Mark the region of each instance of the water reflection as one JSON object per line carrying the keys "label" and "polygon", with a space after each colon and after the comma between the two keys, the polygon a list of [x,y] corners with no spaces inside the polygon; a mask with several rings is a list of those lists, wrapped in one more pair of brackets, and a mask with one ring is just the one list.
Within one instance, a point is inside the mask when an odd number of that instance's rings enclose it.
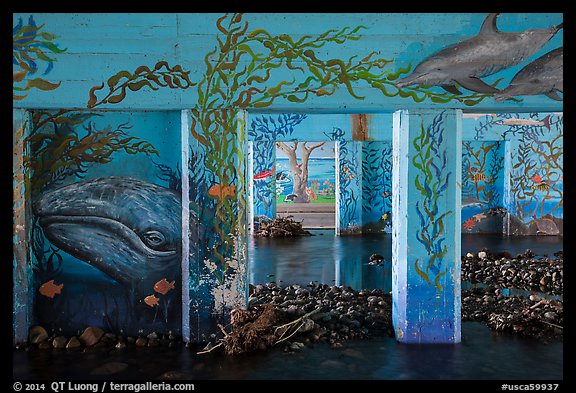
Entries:
{"label": "water reflection", "polygon": [[[249,279],[251,284],[255,284],[274,281],[284,286],[294,284],[307,285],[311,282],[349,286],[357,290],[378,288],[391,292],[392,234],[353,236],[335,236],[333,230],[313,230],[315,236],[298,238],[251,238],[249,248]],[[499,235],[462,235],[462,253],[477,252],[484,247],[493,252],[507,251],[514,255],[521,253],[530,248],[537,255],[551,255],[555,252],[563,249],[563,238],[555,236],[541,236],[511,237]],[[375,253],[383,255],[386,261],[381,266],[369,265],[369,257]],[[528,296],[533,292],[511,289],[504,295]],[[464,282],[461,289],[467,289],[470,285]]]}

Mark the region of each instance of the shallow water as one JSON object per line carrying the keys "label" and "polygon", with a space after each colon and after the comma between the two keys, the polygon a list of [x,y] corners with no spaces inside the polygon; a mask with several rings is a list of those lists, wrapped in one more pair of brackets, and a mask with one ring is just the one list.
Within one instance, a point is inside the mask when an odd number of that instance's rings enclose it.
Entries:
{"label": "shallow water", "polygon": [[[352,286],[355,290],[379,288],[387,291],[391,290],[392,234],[353,236],[334,236],[334,230],[310,230],[316,236],[295,238],[252,238],[249,245],[250,264],[249,269],[249,283],[254,284],[275,281],[283,286],[294,284],[306,285],[313,281],[328,284]],[[462,254],[479,252],[483,247],[494,252],[509,251],[513,256],[521,253],[530,248],[536,255],[552,255],[563,248],[563,238],[558,236],[539,236],[511,237],[499,235],[462,235]],[[387,260],[382,266],[369,265],[369,256],[375,253],[380,254]]]}
{"label": "shallow water", "polygon": [[[341,349],[334,350],[324,343],[292,354],[284,353],[281,348],[232,358],[216,354],[196,355],[196,350],[181,348],[128,348],[122,351],[111,349],[90,349],[86,352],[59,350],[13,351],[13,379],[35,379],[64,380],[75,379],[152,380],[160,378],[166,372],[176,373],[178,379],[196,380],[219,379],[296,379],[461,380],[477,379],[490,380],[563,380],[563,346],[561,342],[545,344],[536,340],[495,333],[480,322],[462,322],[462,343],[454,345],[408,345],[398,343],[394,338],[382,337],[364,341],[347,341]],[[250,248],[250,283],[276,281],[283,285],[296,283],[305,285],[312,281],[357,287],[378,287],[389,290],[391,283],[389,263],[381,267],[367,265],[371,253],[380,253],[389,261],[391,257],[391,236],[335,237],[332,231],[315,231],[318,236],[295,239],[253,239]],[[550,237],[508,238],[497,236],[463,235],[462,252],[476,252],[484,246],[494,252],[506,250],[515,255],[529,248],[537,254],[551,254],[562,249],[562,238]],[[120,363],[123,369],[114,374],[97,375],[101,365]]]}
{"label": "shallow water", "polygon": [[[324,343],[292,354],[284,353],[280,348],[264,352],[234,358],[212,355],[196,355],[194,350],[180,348],[176,349],[160,348],[130,348],[124,351],[111,350],[101,351],[94,350],[87,353],[59,351],[14,351],[14,379],[141,379],[150,380],[157,379],[168,371],[178,372],[180,379],[379,379],[386,380],[437,379],[546,380],[563,379],[562,343],[547,344],[493,333],[483,324],[476,322],[465,322],[462,326],[462,343],[455,345],[406,345],[397,343],[393,338],[377,338],[371,340],[348,342],[340,349],[334,350]],[[127,365],[124,370],[112,375],[95,375],[97,369],[106,363],[123,363]]]}

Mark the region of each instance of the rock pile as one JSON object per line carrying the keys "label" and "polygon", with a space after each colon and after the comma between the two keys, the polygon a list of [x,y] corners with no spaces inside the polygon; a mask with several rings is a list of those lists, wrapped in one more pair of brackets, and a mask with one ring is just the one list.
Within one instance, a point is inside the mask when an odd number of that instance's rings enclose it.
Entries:
{"label": "rock pile", "polygon": [[223,331],[224,336],[219,343],[210,343],[203,352],[210,352],[218,346],[223,346],[227,354],[238,354],[253,350],[282,345],[285,351],[296,351],[316,342],[326,342],[336,349],[342,347],[342,342],[351,339],[364,339],[374,335],[382,335],[393,336],[391,316],[391,296],[380,289],[356,291],[349,287],[331,286],[311,283],[305,287],[298,285],[282,287],[273,282],[262,285],[250,286],[249,311],[235,310],[232,319],[232,328],[230,332]]}
{"label": "rock pile", "polygon": [[536,338],[547,341],[563,340],[563,301],[556,299],[546,299],[534,294],[528,297],[510,296],[504,296],[501,289],[494,286],[485,286],[462,291],[462,321],[475,320],[485,322],[492,329],[497,331],[514,333],[523,336]]}
{"label": "rock pile", "polygon": [[554,294],[561,294],[563,290],[563,252],[556,252],[554,258],[547,257],[536,258],[533,252],[529,250],[514,257],[506,252],[495,254],[491,253],[487,250],[483,250],[475,255],[470,253],[462,257],[461,269],[463,281],[468,281],[474,284],[479,282],[495,286],[499,288],[516,288]]}
{"label": "rock pile", "polygon": [[123,349],[129,346],[146,347],[166,346],[172,348],[181,344],[181,337],[172,333],[166,334],[160,334],[153,332],[147,335],[141,334],[137,336],[126,336],[107,333],[97,327],[87,327],[79,336],[72,336],[68,338],[62,335],[49,334],[45,328],[41,326],[33,326],[29,331],[28,342],[15,344],[17,349],[29,349],[35,347],[41,349],[66,349],[89,348],[110,348]]}
{"label": "rock pile", "polygon": [[308,236],[312,236],[312,234],[302,228],[302,223],[291,219],[291,215],[286,217],[278,217],[269,222],[262,222],[254,233],[254,236],[263,237],[287,237]]}

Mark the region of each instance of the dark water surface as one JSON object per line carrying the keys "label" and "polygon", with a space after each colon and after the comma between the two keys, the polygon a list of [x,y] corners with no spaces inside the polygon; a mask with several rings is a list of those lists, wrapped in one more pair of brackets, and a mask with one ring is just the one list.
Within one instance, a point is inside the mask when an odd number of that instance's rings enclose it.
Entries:
{"label": "dark water surface", "polygon": [[[392,338],[375,338],[370,340],[345,342],[341,349],[334,350],[324,343],[292,354],[285,353],[279,348],[229,359],[218,354],[196,355],[196,350],[181,348],[128,348],[122,351],[106,349],[91,349],[86,352],[59,350],[13,351],[13,374],[15,379],[97,379],[114,380],[131,379],[154,380],[169,372],[181,379],[371,379],[394,380],[428,379],[433,380],[479,379],[502,380],[563,380],[563,343],[546,344],[535,340],[494,333],[481,322],[462,322],[462,343],[455,345],[402,345]],[[382,254],[388,262],[391,258],[391,235],[352,237],[335,237],[333,231],[314,231],[318,236],[294,239],[251,239],[250,250],[249,282],[253,284],[275,281],[282,285],[297,284],[306,285],[312,280],[327,284],[348,285],[357,289],[378,287],[390,291],[391,284],[390,261],[379,267],[368,265],[369,256],[374,253]],[[495,252],[507,250],[514,255],[523,252],[528,248],[538,255],[553,253],[563,249],[562,237],[536,237],[512,238],[499,236],[465,235],[462,239],[462,253],[475,253],[484,247]],[[102,366],[107,364],[113,369],[118,368],[114,374],[101,374]]]}

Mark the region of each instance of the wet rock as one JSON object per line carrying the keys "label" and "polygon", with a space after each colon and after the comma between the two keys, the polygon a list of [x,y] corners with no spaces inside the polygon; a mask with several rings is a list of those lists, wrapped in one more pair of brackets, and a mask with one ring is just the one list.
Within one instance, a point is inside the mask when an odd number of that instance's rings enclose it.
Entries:
{"label": "wet rock", "polygon": [[159,337],[157,333],[155,332],[153,332],[149,334],[148,333],[147,338],[150,340],[154,339],[158,339]]}
{"label": "wet rock", "polygon": [[116,345],[115,346],[116,349],[122,350],[126,348],[127,346],[127,344],[123,341],[118,341]]}
{"label": "wet rock", "polygon": [[57,336],[52,340],[52,344],[53,348],[57,349],[61,349],[65,348],[68,341],[64,336]]}
{"label": "wet rock", "polygon": [[78,339],[84,346],[89,347],[94,345],[99,342],[103,335],[104,335],[104,331],[102,329],[95,327],[87,327],[82,334]]}
{"label": "wet rock", "polygon": [[117,374],[127,369],[128,368],[128,364],[120,362],[109,362],[95,369],[90,372],[91,375],[104,376]]}
{"label": "wet rock", "polygon": [[38,348],[41,349],[51,349],[52,347],[51,343],[47,340],[45,341],[43,341],[38,344]]}
{"label": "wet rock", "polygon": [[485,259],[487,257],[487,253],[485,251],[482,251],[478,252],[478,258],[483,259]]}
{"label": "wet rock", "polygon": [[30,329],[29,334],[29,342],[33,344],[38,344],[48,339],[50,337],[49,336],[46,330],[41,326],[35,326]]}
{"label": "wet rock", "polygon": [[145,337],[144,337],[141,336],[136,339],[135,344],[138,347],[145,347],[148,343],[148,339]]}
{"label": "wet rock", "polygon": [[299,330],[299,333],[307,333],[313,330],[315,326],[314,320],[307,318],[302,321],[302,325]]}
{"label": "wet rock", "polygon": [[152,338],[153,339],[148,339],[147,347],[156,347],[160,345],[160,340]]}
{"label": "wet rock", "polygon": [[305,346],[305,344],[300,342],[294,342],[289,345],[289,349],[293,351],[298,351],[304,348]]}
{"label": "wet rock", "polygon": [[72,349],[81,347],[82,345],[78,338],[76,336],[72,336],[68,341],[66,345],[67,350],[68,349]]}
{"label": "wet rock", "polygon": [[555,320],[558,316],[556,313],[552,312],[547,312],[544,314],[544,318],[551,320]]}
{"label": "wet rock", "polygon": [[136,340],[136,338],[131,336],[130,336],[126,338],[126,342],[129,344],[135,344]]}

